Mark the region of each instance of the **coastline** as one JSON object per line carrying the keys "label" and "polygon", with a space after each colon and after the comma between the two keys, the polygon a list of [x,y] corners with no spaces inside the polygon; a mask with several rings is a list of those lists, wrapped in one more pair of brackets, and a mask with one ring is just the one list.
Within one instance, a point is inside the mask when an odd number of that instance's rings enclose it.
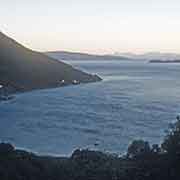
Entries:
{"label": "coastline", "polygon": [[25,47],[13,39],[0,32],[0,48],[2,53],[0,55],[1,62],[0,63],[1,68],[0,69],[0,99],[3,95],[5,100],[9,95],[16,93],[25,92],[37,89],[45,89],[59,87],[67,85],[75,85],[83,83],[97,82],[103,80],[97,75],[93,75],[82,71],[75,68],[70,65],[56,59],[50,57],[44,54],[30,49]]}
{"label": "coastline", "polygon": [[7,101],[13,98],[13,95],[23,93],[30,92],[38,90],[59,88],[69,86],[73,86],[83,84],[94,83],[98,82],[103,81],[103,79],[97,75],[91,75],[92,77],[93,78],[86,81],[74,83],[75,82],[68,83],[58,84],[54,86],[51,86],[39,88],[35,88],[27,89],[25,90],[13,87],[10,85],[1,87],[0,90],[0,102],[3,101]]}

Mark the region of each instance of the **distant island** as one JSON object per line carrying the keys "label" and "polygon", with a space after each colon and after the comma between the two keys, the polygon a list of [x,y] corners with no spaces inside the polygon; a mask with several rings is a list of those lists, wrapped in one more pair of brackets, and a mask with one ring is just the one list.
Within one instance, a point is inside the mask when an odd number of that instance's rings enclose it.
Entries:
{"label": "distant island", "polygon": [[102,80],[99,76],[95,75],[88,74],[79,70],[75,69],[71,66],[55,59],[45,55],[45,54],[33,51],[23,46],[14,40],[8,37],[4,34],[0,32],[0,96],[1,94],[0,100],[4,98],[6,99],[5,95],[20,92],[24,92],[36,89],[40,89],[58,87],[73,84],[87,83],[92,82],[96,82]]}
{"label": "distant island", "polygon": [[82,61],[91,60],[132,60],[129,58],[121,56],[107,55],[99,55],[83,53],[74,52],[60,51],[53,51],[51,52],[45,52],[45,54],[53,58],[60,60],[84,60]]}
{"label": "distant island", "polygon": [[180,60],[150,60],[149,63],[180,63]]}
{"label": "distant island", "polygon": [[176,60],[180,60],[180,54],[174,53],[170,53],[154,52],[150,52],[142,54],[128,53],[117,53],[119,52],[113,54],[116,56],[121,56],[132,59],[133,60],[144,60],[149,61],[154,60],[167,61],[172,60],[170,61]]}
{"label": "distant island", "polygon": [[151,52],[142,54],[126,53],[118,53],[102,55],[91,54],[79,52],[58,51],[48,51],[50,52],[45,52],[44,54],[49,56],[49,57],[57,59],[61,61],[62,60],[69,61],[67,60],[84,61],[88,61],[97,60],[95,61],[101,60],[99,61],[105,60],[109,61],[114,60],[128,60],[134,62],[141,60],[144,61],[148,61],[154,63],[179,63],[180,59],[180,54],[170,53]]}

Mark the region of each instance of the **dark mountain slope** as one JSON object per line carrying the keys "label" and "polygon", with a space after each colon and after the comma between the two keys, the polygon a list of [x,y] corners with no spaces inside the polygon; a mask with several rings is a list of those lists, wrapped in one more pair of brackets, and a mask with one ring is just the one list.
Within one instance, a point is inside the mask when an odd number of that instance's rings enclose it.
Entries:
{"label": "dark mountain slope", "polygon": [[60,81],[64,80],[64,85],[72,84],[73,80],[76,80],[83,83],[92,82],[101,80],[99,77],[88,74],[75,69],[69,65],[62,62],[60,62],[41,53],[36,52],[28,49],[24,47],[12,39],[8,37],[2,33],[0,33],[0,84],[4,86],[9,87],[8,89],[15,91],[28,91],[33,89],[48,88],[56,87],[62,85]]}

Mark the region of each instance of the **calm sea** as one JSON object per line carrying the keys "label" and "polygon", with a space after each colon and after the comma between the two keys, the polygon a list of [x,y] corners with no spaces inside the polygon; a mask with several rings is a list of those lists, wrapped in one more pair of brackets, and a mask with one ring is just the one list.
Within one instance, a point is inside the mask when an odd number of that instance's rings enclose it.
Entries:
{"label": "calm sea", "polygon": [[161,142],[170,122],[174,121],[177,114],[180,113],[180,64],[150,64],[146,62],[139,61],[135,62],[121,61],[110,61],[88,61],[84,62],[80,61],[68,61],[74,66],[87,72],[96,73],[100,75],[104,80],[102,82],[45,90],[35,91],[18,95],[12,100],[8,102],[0,102],[0,140],[12,143],[18,147],[30,150],[41,154],[68,155],[76,148],[83,148],[96,149],[107,152],[122,153],[126,151],[128,145],[132,140],[141,138],[147,140],[151,143],[157,143]]}

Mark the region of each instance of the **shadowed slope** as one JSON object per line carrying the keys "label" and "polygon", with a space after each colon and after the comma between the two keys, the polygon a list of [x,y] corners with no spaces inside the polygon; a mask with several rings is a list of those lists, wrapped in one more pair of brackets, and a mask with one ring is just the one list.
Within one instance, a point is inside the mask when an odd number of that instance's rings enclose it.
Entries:
{"label": "shadowed slope", "polygon": [[28,49],[24,47],[12,39],[6,36],[2,33],[0,33],[0,84],[10,87],[15,91],[28,91],[33,89],[48,88],[56,87],[61,85],[63,85],[59,83],[64,79],[64,85],[72,84],[73,80],[76,80],[83,83],[92,82],[101,80],[99,77],[88,74],[75,69],[69,65],[62,62],[60,62],[41,53],[36,52]]}

